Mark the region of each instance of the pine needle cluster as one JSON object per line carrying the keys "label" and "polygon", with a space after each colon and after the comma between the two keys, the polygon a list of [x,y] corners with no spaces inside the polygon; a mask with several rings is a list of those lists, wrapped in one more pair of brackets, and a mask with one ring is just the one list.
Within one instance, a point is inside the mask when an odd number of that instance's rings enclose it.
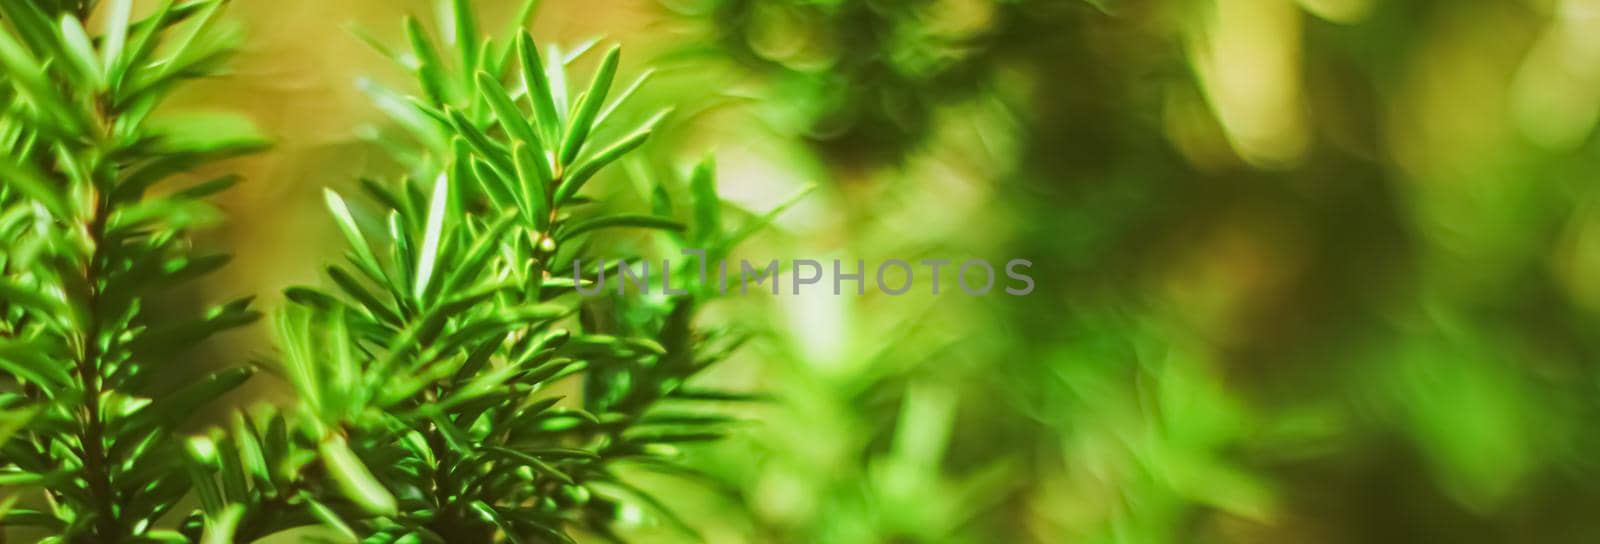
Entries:
{"label": "pine needle cluster", "polygon": [[[0,481],[9,489],[40,489],[44,509],[8,508],[0,524],[41,530],[60,542],[247,542],[288,529],[316,525],[361,542],[569,542],[574,531],[615,538],[615,523],[643,507],[672,522],[671,510],[619,475],[621,466],[685,473],[674,461],[678,445],[719,439],[734,422],[707,406],[749,397],[688,386],[690,378],[733,351],[743,336],[694,324],[711,290],[691,285],[678,295],[580,297],[574,288],[604,270],[568,273],[581,256],[610,251],[604,233],[619,228],[655,230],[660,248],[705,248],[719,255],[767,217],[726,232],[709,160],[691,173],[689,222],[677,220],[666,185],[650,179],[655,204],[649,213],[616,213],[583,190],[591,179],[643,145],[667,112],[621,127],[619,108],[647,79],[613,93],[620,57],[616,47],[602,53],[586,85],[569,90],[568,67],[593,46],[566,53],[538,47],[524,29],[532,1],[504,40],[485,38],[466,0],[452,1],[448,26],[431,34],[419,21],[406,20],[409,53],[388,53],[416,76],[418,96],[371,86],[373,99],[406,133],[384,142],[415,159],[403,180],[363,182],[360,200],[327,190],[326,203],[348,249],[345,261],[326,267],[329,288],[290,287],[287,307],[272,318],[280,355],[263,367],[290,385],[292,401],[240,412],[225,426],[187,439],[180,431],[190,415],[251,377],[251,369],[230,367],[173,390],[151,378],[182,373],[187,348],[218,332],[255,320],[246,298],[189,317],[150,311],[151,304],[227,259],[195,249],[189,234],[220,216],[204,199],[238,180],[229,176],[167,188],[209,162],[262,148],[267,142],[233,115],[155,115],[177,81],[217,70],[239,36],[216,18],[225,0],[166,1],[145,19],[131,20],[131,3],[0,0],[1,138],[0,183],[0,403],[9,436],[0,452]],[[681,279],[701,264],[680,259]],[[103,30],[83,28],[93,10]]]}

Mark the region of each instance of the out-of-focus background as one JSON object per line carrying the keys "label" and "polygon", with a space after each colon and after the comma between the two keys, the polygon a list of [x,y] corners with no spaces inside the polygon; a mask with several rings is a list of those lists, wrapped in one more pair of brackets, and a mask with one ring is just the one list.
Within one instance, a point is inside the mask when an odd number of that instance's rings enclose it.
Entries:
{"label": "out-of-focus background", "polygon": [[[713,316],[760,332],[757,340],[706,379],[771,394],[774,400],[737,412],[751,421],[725,442],[684,451],[708,478],[653,478],[646,483],[709,542],[1248,542],[1594,542],[1600,540],[1600,226],[1600,0],[546,0],[531,30],[542,43],[570,47],[595,37],[624,45],[623,81],[652,66],[659,72],[632,110],[674,104],[677,112],[646,148],[647,168],[680,172],[706,152],[716,151],[726,199],[763,211],[808,183],[820,188],[742,250],[757,259],[1028,259],[1037,289],[1025,297],[916,290],[906,295],[735,296],[715,304]],[[249,180],[225,198],[232,219],[209,243],[234,247],[239,259],[207,287],[217,296],[256,293],[270,309],[288,284],[312,283],[339,248],[319,201],[319,187],[352,188],[359,176],[383,177],[396,168],[374,137],[390,128],[359,88],[363,79],[407,90],[408,75],[354,37],[351,27],[400,47],[402,14],[437,20],[439,7],[426,0],[238,0],[230,13],[247,26],[251,40],[233,75],[196,85],[182,107],[243,109],[280,143],[272,152],[234,164]],[[217,356],[273,358],[264,326],[210,350]],[[642,542],[687,540],[667,521],[643,517],[631,533]],[[481,2],[485,24],[512,20],[513,1]],[[620,168],[594,186],[630,191]],[[278,394],[268,382],[251,393],[262,400]]]}

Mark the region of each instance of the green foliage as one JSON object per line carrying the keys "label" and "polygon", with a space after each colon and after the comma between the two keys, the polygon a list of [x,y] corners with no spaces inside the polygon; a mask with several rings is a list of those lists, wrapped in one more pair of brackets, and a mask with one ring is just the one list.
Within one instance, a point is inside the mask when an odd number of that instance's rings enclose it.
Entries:
{"label": "green foliage", "polygon": [[[190,414],[248,379],[250,369],[224,369],[175,390],[152,378],[172,371],[190,345],[256,318],[244,298],[186,318],[152,310],[153,299],[228,262],[226,256],[194,251],[188,234],[219,216],[203,199],[238,182],[230,175],[170,189],[159,185],[209,162],[261,148],[265,142],[239,117],[196,113],[151,115],[179,80],[214,71],[238,38],[217,21],[224,0],[162,3],[145,19],[133,20],[130,0],[100,6],[104,30],[90,35],[90,5],[1,1],[0,66],[4,68],[0,202],[0,411],[0,480],[7,488],[43,490],[47,510],[0,502],[4,527],[35,527],[60,542],[248,541],[289,528],[318,524],[368,542],[568,541],[574,528],[608,536],[625,501],[666,509],[616,473],[623,464],[672,470],[675,446],[719,438],[729,420],[702,409],[707,401],[738,400],[737,394],[689,389],[684,382],[738,345],[738,335],[693,327],[694,312],[712,291],[700,284],[668,297],[578,298],[569,271],[597,245],[597,233],[620,227],[684,232],[723,255],[735,237],[723,236],[709,162],[694,173],[694,225],[674,220],[669,204],[649,215],[605,213],[579,191],[598,173],[644,143],[665,112],[632,129],[616,132],[613,114],[639,83],[607,102],[621,56],[607,51],[586,88],[569,96],[566,71],[578,54],[542,53],[524,31],[503,43],[477,40],[477,24],[465,1],[453,2],[450,52],[438,49],[421,23],[406,22],[412,53],[401,60],[417,74],[423,99],[372,87],[376,102],[413,134],[413,176],[393,186],[365,182],[377,215],[329,190],[326,202],[350,249],[346,263],[327,267],[333,290],[294,287],[274,324],[283,349],[276,369],[297,395],[292,407],[235,414],[226,428],[188,439],[174,438]],[[168,517],[190,496],[199,510]],[[678,260],[680,279],[702,264]]]}
{"label": "green foliage", "polygon": [[88,2],[1,2],[0,80],[0,148],[0,293],[0,409],[34,412],[0,447],[0,476],[8,485],[42,490],[49,501],[45,510],[17,507],[5,512],[4,526],[33,526],[56,534],[45,541],[110,543],[182,540],[175,532],[158,529],[157,520],[177,508],[190,486],[180,475],[184,468],[175,429],[198,408],[243,382],[251,371],[227,368],[176,390],[160,385],[159,375],[187,371],[185,349],[214,334],[256,319],[244,298],[192,315],[152,306],[184,282],[219,268],[228,257],[194,250],[189,234],[218,216],[203,199],[235,181],[229,176],[184,187],[160,187],[209,162],[262,148],[266,142],[247,122],[225,114],[154,114],[180,80],[211,73],[236,45],[238,34],[216,21],[225,0],[165,1],[147,18],[131,21],[131,0],[102,5],[96,37],[90,38]]}
{"label": "green foliage", "polygon": [[[685,4],[680,12],[704,30],[701,39],[684,41],[684,49],[700,54],[709,50],[749,71],[770,78],[783,99],[770,102],[770,114],[780,128],[805,141],[831,162],[860,166],[904,164],[936,129],[938,107],[973,95],[994,67],[995,35],[960,32],[974,15],[930,0],[890,0],[875,2],[796,0],[701,0]],[[1010,1],[974,3],[988,10],[991,4],[1037,9],[1038,5],[1073,5],[1069,2]],[[769,45],[776,40],[794,40],[794,48],[774,48]],[[962,24],[941,24],[945,18],[963,20]]]}
{"label": "green foliage", "polygon": [[[609,536],[625,503],[641,503],[673,521],[676,517],[616,472],[622,464],[681,472],[673,460],[677,446],[720,438],[729,420],[704,409],[707,402],[739,399],[737,394],[689,389],[685,381],[732,350],[740,338],[731,332],[698,330],[691,321],[710,290],[694,284],[683,296],[579,298],[572,273],[599,244],[596,234],[617,227],[696,232],[699,240],[732,240],[718,233],[718,207],[709,165],[696,173],[695,225],[673,220],[670,208],[652,215],[606,213],[578,191],[601,170],[644,143],[662,114],[628,131],[615,131],[606,98],[618,69],[618,50],[606,52],[587,87],[570,100],[563,84],[571,57],[539,49],[524,31],[504,44],[477,39],[477,23],[465,1],[452,3],[453,50],[438,49],[422,24],[408,19],[409,61],[424,95],[420,98],[371,87],[375,99],[413,138],[413,175],[394,185],[364,182],[373,210],[327,190],[326,202],[349,248],[346,262],[327,267],[332,289],[289,288],[290,306],[274,319],[283,354],[278,370],[298,396],[292,408],[241,415],[230,430],[190,441],[189,456],[205,518],[186,533],[219,541],[248,541],[289,528],[319,523],[362,542],[570,542],[573,529]],[[700,264],[678,260],[679,279]]]}

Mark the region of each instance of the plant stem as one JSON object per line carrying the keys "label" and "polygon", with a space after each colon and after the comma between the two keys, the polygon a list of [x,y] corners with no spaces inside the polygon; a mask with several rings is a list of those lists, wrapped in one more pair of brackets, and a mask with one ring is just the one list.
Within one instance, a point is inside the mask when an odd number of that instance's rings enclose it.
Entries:
{"label": "plant stem", "polygon": [[83,384],[85,420],[79,439],[84,451],[83,466],[95,515],[95,524],[98,541],[110,543],[123,541],[124,531],[115,507],[120,503],[111,476],[113,464],[106,451],[105,434],[101,397],[106,388],[103,361],[105,354],[101,345],[100,301],[106,269],[106,230],[112,204],[110,193],[115,184],[115,174],[102,182],[95,180],[104,156],[103,149],[116,115],[107,97],[97,97],[95,115],[104,132],[96,143],[87,149],[84,165],[92,194],[93,209],[84,226],[91,250],[84,268],[83,283],[86,287],[85,318],[79,369]]}
{"label": "plant stem", "polygon": [[110,463],[104,448],[104,425],[100,403],[103,386],[102,357],[99,341],[100,332],[98,312],[99,289],[98,282],[103,271],[103,249],[105,224],[109,206],[106,198],[97,192],[95,198],[95,209],[86,227],[93,248],[84,272],[84,280],[89,289],[80,358],[78,368],[84,391],[84,420],[79,438],[84,453],[83,468],[95,511],[96,531],[101,542],[115,542],[121,540],[120,524],[114,508],[117,503],[110,475]]}

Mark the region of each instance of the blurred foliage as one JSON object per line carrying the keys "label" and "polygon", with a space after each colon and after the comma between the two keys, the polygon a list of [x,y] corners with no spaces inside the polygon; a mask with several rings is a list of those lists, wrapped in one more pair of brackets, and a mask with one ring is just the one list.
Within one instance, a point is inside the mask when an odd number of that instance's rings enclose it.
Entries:
{"label": "blurred foliage", "polygon": [[[1582,513],[1595,504],[1595,446],[1580,430],[1595,418],[1594,306],[1582,239],[1590,223],[1596,90],[1583,35],[1594,23],[1589,2],[1268,1],[1077,2],[1067,1],[820,2],[720,0],[669,4],[679,22],[714,39],[716,51],[691,46],[666,57],[743,74],[744,111],[766,121],[759,129],[720,129],[788,143],[744,147],[767,172],[787,170],[838,182],[819,214],[845,214],[805,225],[780,253],[837,252],[852,256],[1028,257],[1041,281],[1038,291],[1020,299],[846,300],[832,315],[774,325],[802,345],[835,318],[858,330],[895,330],[889,346],[838,331],[838,352],[781,348],[775,385],[796,409],[774,416],[776,429],[838,418],[799,437],[775,430],[751,443],[766,455],[724,475],[742,489],[754,533],[778,541],[1109,541],[1114,542],[1589,541],[1600,529]],[[905,500],[879,476],[926,435],[938,436]],[[931,384],[945,416],[917,418]]]}

